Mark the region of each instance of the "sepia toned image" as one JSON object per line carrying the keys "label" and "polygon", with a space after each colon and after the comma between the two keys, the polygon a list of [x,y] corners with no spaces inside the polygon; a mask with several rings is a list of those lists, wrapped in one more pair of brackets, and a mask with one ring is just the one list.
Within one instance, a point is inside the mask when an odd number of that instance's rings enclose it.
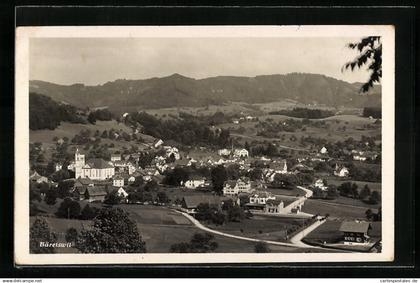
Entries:
{"label": "sepia toned image", "polygon": [[16,263],[22,264],[184,263],[299,262],[392,261],[394,253],[394,87],[394,36],[392,26],[268,26],[202,27],[68,27],[18,28],[16,40],[16,131],[15,229]]}

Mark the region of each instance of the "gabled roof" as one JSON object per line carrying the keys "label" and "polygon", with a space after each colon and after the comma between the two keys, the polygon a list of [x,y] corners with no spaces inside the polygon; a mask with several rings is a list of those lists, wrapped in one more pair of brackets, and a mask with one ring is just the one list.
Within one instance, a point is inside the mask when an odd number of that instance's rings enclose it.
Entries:
{"label": "gabled roof", "polygon": [[342,223],[339,230],[339,231],[344,232],[367,233],[371,226],[369,222],[362,222],[350,221],[346,221]]}
{"label": "gabled roof", "polygon": [[85,163],[88,164],[91,168],[100,169],[113,168],[114,166],[108,162],[100,158],[93,158],[95,159],[90,159]]}
{"label": "gabled roof", "polygon": [[76,182],[78,182],[83,185],[95,184],[94,183],[94,181],[87,177],[88,178],[82,178],[80,177],[76,179]]}
{"label": "gabled roof", "polygon": [[236,186],[237,181],[235,180],[229,180],[224,182],[224,186],[227,186],[232,187],[232,188]]}
{"label": "gabled roof", "polygon": [[193,176],[190,177],[190,179],[189,177],[187,181],[201,181],[206,179],[206,178],[201,176],[195,175]]}
{"label": "gabled roof", "polygon": [[79,194],[83,195],[86,193],[86,189],[88,192],[90,197],[91,196],[102,196],[107,194],[107,188],[104,186],[96,186],[92,187],[84,187],[79,189]]}

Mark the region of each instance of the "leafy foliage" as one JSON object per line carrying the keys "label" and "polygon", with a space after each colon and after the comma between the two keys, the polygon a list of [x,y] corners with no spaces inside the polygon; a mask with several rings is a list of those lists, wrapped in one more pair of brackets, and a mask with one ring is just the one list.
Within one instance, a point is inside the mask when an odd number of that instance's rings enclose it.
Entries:
{"label": "leafy foliage", "polygon": [[68,105],[59,104],[48,97],[40,94],[34,93],[30,93],[29,98],[29,127],[31,130],[48,129],[52,130],[59,126],[62,121],[65,121],[73,123],[84,123],[84,119],[77,114],[77,110],[74,106]]}
{"label": "leafy foliage", "polygon": [[50,242],[55,242],[57,238],[55,234],[51,232],[48,224],[46,220],[42,218],[36,218],[30,229],[30,253],[53,253],[55,252],[53,247],[41,247],[40,243],[43,242],[47,243]]}
{"label": "leafy foliage", "polygon": [[362,92],[367,92],[371,88],[372,88],[374,83],[379,82],[382,76],[382,45],[380,36],[371,36],[363,38],[358,42],[354,43],[349,43],[347,46],[351,49],[355,49],[361,54],[352,61],[348,62],[344,65],[343,69],[349,69],[349,68],[353,71],[356,67],[360,69],[366,64],[369,71],[370,69],[371,73],[369,80],[364,84],[362,86],[360,90]]}
{"label": "leafy foliage", "polygon": [[79,218],[81,210],[81,208],[79,202],[71,199],[72,198],[65,198],[58,208],[56,213],[54,214],[59,218],[67,218],[72,219]]}
{"label": "leafy foliage", "polygon": [[146,253],[146,246],[139,233],[135,222],[129,218],[129,214],[120,208],[114,209],[104,209],[100,210],[98,216],[94,219],[92,229],[81,231],[77,241],[76,248],[83,253]]}

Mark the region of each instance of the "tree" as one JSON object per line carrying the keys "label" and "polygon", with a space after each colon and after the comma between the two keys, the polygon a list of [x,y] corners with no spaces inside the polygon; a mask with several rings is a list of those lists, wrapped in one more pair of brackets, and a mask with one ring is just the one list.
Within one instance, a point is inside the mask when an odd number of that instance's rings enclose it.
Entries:
{"label": "tree", "polygon": [[55,242],[57,238],[55,234],[51,232],[48,224],[46,220],[42,218],[36,218],[30,229],[30,253],[53,253],[55,252],[53,247],[45,246],[42,244],[44,243],[46,244]]}
{"label": "tree", "polygon": [[381,194],[380,196],[379,192],[375,191],[373,191],[369,199],[369,202],[373,204],[378,204],[381,200]]}
{"label": "tree", "polygon": [[371,219],[375,216],[374,215],[371,209],[367,209],[365,212],[366,218],[369,220],[373,220]]}
{"label": "tree", "polygon": [[75,201],[70,198],[65,198],[61,203],[55,214],[58,218],[65,218],[72,219],[79,218],[81,209],[80,205],[78,201]]}
{"label": "tree", "polygon": [[54,189],[49,189],[46,193],[44,200],[46,204],[50,205],[54,205],[56,203],[57,197],[57,191]]}
{"label": "tree", "polygon": [[169,202],[170,201],[169,198],[165,192],[162,191],[157,193],[157,199],[158,203],[163,204],[165,204]]}
{"label": "tree", "polygon": [[91,229],[81,231],[76,244],[76,248],[83,253],[146,253],[146,245],[138,231],[136,223],[129,218],[129,214],[120,208],[112,209],[101,209],[98,214],[98,215],[93,221],[93,225]]}
{"label": "tree", "polygon": [[122,199],[117,193],[115,190],[110,192],[105,196],[104,203],[111,205],[115,205],[120,203]]}
{"label": "tree", "polygon": [[189,177],[189,173],[185,168],[179,167],[177,167],[173,169],[174,170],[168,172],[165,177],[163,181],[163,183],[168,184],[166,185],[178,186],[182,183],[180,182],[185,182]]}
{"label": "tree", "polygon": [[57,190],[57,194],[59,198],[63,198],[70,196],[70,190],[73,186],[74,182],[64,181],[60,181],[58,184]]}
{"label": "tree", "polygon": [[227,217],[228,221],[235,222],[240,222],[244,217],[245,219],[245,214],[242,208],[238,206],[234,205],[227,210]]}
{"label": "tree", "polygon": [[360,192],[359,194],[359,198],[362,200],[364,200],[371,196],[371,191],[368,185],[366,184]]}
{"label": "tree", "polygon": [[66,241],[69,242],[75,243],[77,240],[78,235],[78,231],[74,228],[72,227],[68,229],[67,229],[65,237]]}
{"label": "tree", "polygon": [[255,244],[254,249],[255,253],[269,253],[270,251],[270,250],[267,245],[267,244],[263,242],[259,242]]}
{"label": "tree", "polygon": [[367,92],[371,88],[375,82],[380,82],[382,75],[382,45],[380,36],[371,36],[360,39],[360,42],[350,43],[346,46],[351,49],[355,49],[361,54],[352,61],[348,62],[344,65],[343,70],[349,68],[353,71],[356,67],[360,69],[362,67],[366,65],[368,69],[371,73],[369,80],[364,84],[362,86],[360,90],[362,92]]}
{"label": "tree", "polygon": [[92,207],[90,207],[89,204],[86,204],[82,210],[80,214],[80,218],[83,220],[90,220],[97,216],[97,210],[99,209]]}
{"label": "tree", "polygon": [[227,179],[227,173],[225,168],[221,165],[219,165],[211,170],[211,176],[213,187],[213,189],[216,193],[221,194],[223,190],[223,187],[224,183]]}

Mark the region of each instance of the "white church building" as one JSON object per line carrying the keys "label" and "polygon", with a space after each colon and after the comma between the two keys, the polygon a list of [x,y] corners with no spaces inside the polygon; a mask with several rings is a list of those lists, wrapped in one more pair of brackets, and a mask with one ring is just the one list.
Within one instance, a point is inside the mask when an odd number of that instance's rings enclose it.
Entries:
{"label": "white church building", "polygon": [[80,153],[77,148],[75,155],[75,162],[74,166],[75,172],[75,177],[76,179],[80,177],[83,178],[89,178],[93,180],[105,180],[110,178],[115,175],[115,168],[112,163],[99,158],[90,159],[85,162],[85,155]]}

